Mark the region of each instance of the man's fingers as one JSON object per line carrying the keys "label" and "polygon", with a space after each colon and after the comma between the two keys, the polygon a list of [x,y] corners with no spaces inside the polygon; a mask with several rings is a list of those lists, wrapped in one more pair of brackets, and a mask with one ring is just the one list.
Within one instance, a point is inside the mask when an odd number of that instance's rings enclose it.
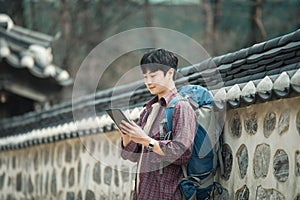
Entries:
{"label": "man's fingers", "polygon": [[133,135],[134,135],[134,128],[128,123],[124,121],[122,121],[122,123],[120,125],[121,131],[126,134]]}
{"label": "man's fingers", "polygon": [[121,124],[120,126],[121,132],[128,134],[129,130],[128,129],[125,125]]}

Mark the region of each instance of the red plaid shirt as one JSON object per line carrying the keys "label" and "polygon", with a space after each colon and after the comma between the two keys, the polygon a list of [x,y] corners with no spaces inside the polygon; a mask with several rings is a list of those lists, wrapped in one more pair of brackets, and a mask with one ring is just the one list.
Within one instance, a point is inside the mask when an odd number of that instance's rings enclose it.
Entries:
{"label": "red plaid shirt", "polygon": [[[196,128],[196,120],[195,113],[187,101],[180,101],[175,105],[172,120],[172,140],[168,139],[160,140],[160,124],[163,123],[164,115],[166,107],[173,98],[179,95],[176,89],[172,90],[159,100],[161,106],[151,128],[150,129],[149,136],[159,141],[160,146],[165,155],[163,156],[157,154],[153,152],[149,152],[145,147],[140,164],[140,172],[138,175],[140,180],[139,182],[138,191],[134,191],[134,199],[183,199],[179,188],[179,183],[183,177],[181,165],[186,165],[189,159],[191,154],[194,136]],[[122,149],[121,155],[123,159],[127,159],[133,162],[139,162],[142,150],[142,146],[131,141],[126,147]],[[141,114],[138,123],[143,129],[145,125],[152,108],[152,104],[157,103],[159,98],[155,97],[148,102]],[[160,171],[159,169],[163,167]]]}

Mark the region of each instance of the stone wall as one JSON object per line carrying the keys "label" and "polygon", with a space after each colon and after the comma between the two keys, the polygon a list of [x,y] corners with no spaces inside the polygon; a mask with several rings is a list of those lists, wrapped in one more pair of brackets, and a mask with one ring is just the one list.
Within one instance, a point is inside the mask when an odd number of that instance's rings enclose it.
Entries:
{"label": "stone wall", "polygon": [[51,199],[55,200],[60,199],[75,200],[111,199],[115,200],[122,199],[129,199],[131,194],[133,180],[136,175],[131,171],[136,171],[133,164],[120,159],[119,150],[119,133],[115,132],[105,134],[101,134],[66,140],[48,144],[34,146],[14,151],[4,151],[0,153],[0,200],[15,199],[40,199],[42,200]]}
{"label": "stone wall", "polygon": [[[119,150],[120,135],[116,132],[98,134],[46,144],[32,146],[18,150],[0,151],[0,200],[13,199],[65,199],[69,200],[78,199],[90,200],[97,199],[130,199],[135,173],[135,165],[120,158]],[[289,200],[300,199],[300,96],[288,99],[283,99],[270,102],[257,104],[227,111],[224,135],[223,157],[225,161],[225,175],[217,178],[225,189],[221,199],[284,199]]]}
{"label": "stone wall", "polygon": [[219,180],[225,188],[229,199],[288,199],[286,200],[300,199],[300,106],[300,98],[297,97],[289,99],[283,99],[270,102],[257,104],[237,109],[227,111],[224,139],[225,143],[223,147],[223,156],[225,160],[225,174]]}

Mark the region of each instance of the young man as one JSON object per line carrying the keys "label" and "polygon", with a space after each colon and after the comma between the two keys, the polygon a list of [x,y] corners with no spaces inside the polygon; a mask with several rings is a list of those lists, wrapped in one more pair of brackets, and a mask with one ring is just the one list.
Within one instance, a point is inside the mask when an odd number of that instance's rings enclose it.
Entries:
{"label": "young man", "polygon": [[196,118],[193,110],[187,101],[180,101],[175,105],[172,120],[172,138],[169,138],[170,134],[166,133],[164,126],[164,114],[169,102],[174,98],[179,96],[176,89],[174,81],[175,73],[177,69],[178,61],[177,57],[171,52],[161,49],[156,49],[144,54],[140,63],[144,78],[145,84],[150,93],[156,96],[145,105],[137,124],[133,122],[129,123],[123,121],[120,130],[122,137],[122,150],[121,154],[122,158],[138,163],[136,185],[133,199],[183,199],[179,187],[179,183],[183,176],[182,165],[186,165],[190,157],[196,128]]}

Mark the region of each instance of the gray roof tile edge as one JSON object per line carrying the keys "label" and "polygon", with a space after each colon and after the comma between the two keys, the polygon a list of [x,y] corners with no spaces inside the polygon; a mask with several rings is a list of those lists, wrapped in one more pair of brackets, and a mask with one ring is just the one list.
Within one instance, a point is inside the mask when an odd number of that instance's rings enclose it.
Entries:
{"label": "gray roof tile edge", "polygon": [[[0,59],[4,60],[14,67],[17,68],[26,68],[33,75],[39,78],[53,78],[59,85],[64,86],[71,85],[73,81],[68,72],[64,70],[52,63],[53,58],[52,51],[50,45],[54,38],[46,34],[34,31],[18,26],[17,26],[12,23],[11,25],[5,28],[0,26]],[[8,15],[0,14],[1,17],[5,16],[8,22],[12,22]]]}
{"label": "gray roof tile edge", "polygon": [[[17,135],[13,135],[8,137],[0,138],[0,151],[12,149],[16,149],[23,148],[30,146],[35,145],[46,143],[50,143],[55,141],[78,137],[83,137],[87,135],[97,134],[117,130],[110,117],[106,114],[92,118],[91,117],[77,121],[73,121],[68,123],[61,124],[57,126],[49,127],[40,129],[36,129],[28,132],[21,133]],[[131,110],[125,111],[131,120],[137,120],[142,109],[142,107],[138,107]]]}
{"label": "gray roof tile edge", "polygon": [[[268,76],[262,79],[242,84],[238,84],[228,87],[224,87],[217,90],[211,91],[214,98],[214,104],[216,109],[224,109],[227,107],[220,102],[227,103],[231,108],[236,108],[244,105],[248,105],[256,102],[259,97],[261,101],[268,101],[273,95],[273,99],[276,99],[286,97],[285,93],[288,89],[292,93],[292,86],[300,87],[300,69],[287,72],[282,72],[280,75]],[[73,121],[56,126],[33,130],[25,133],[21,133],[17,135],[8,137],[0,138],[0,150],[16,149],[39,144],[52,142],[65,139],[77,137],[82,137],[86,135],[97,134],[117,130],[112,121],[106,113],[100,116],[85,118],[75,122]],[[140,112],[144,108],[140,107],[133,108],[135,109],[125,111],[132,120],[137,120]],[[293,91],[299,94],[300,91]]]}

